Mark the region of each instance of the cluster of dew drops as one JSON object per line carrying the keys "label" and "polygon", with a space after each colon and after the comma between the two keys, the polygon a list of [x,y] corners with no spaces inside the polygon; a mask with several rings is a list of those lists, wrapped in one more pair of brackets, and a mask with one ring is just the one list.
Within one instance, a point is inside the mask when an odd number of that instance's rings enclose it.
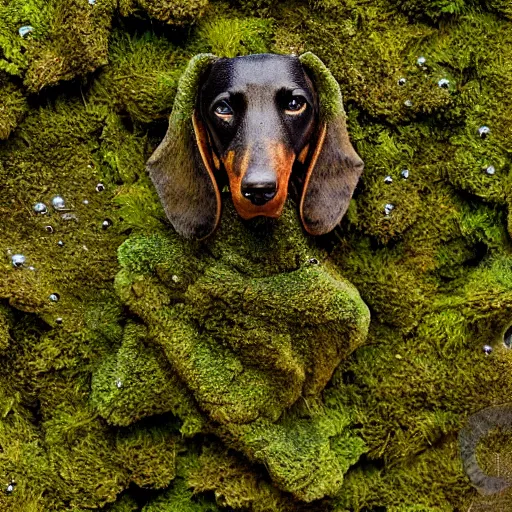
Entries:
{"label": "cluster of dew drops", "polygon": [[[55,212],[59,213],[62,219],[68,221],[72,220],[77,221],[77,217],[73,212],[73,208],[67,206],[65,199],[61,195],[56,195],[51,200],[51,206]],[[15,253],[10,256],[12,266],[17,269],[27,269],[32,271],[36,270],[34,266],[27,264],[27,259],[25,255],[21,253]],[[46,216],[49,212],[49,208],[44,202],[36,202],[33,206],[34,213],[39,216]],[[60,295],[56,292],[52,292],[48,297],[49,301],[54,303],[60,301]],[[104,219],[101,226],[104,231],[113,225],[111,219]],[[43,227],[47,233],[53,234],[55,230],[51,224],[48,224]],[[105,187],[103,183],[96,184],[96,192],[100,193],[104,191]],[[64,247],[64,241],[59,239],[56,244],[60,247]],[[57,324],[62,324],[63,320],[60,317],[55,320]],[[83,200],[83,204],[87,205],[89,200]]]}
{"label": "cluster of dew drops", "polygon": [[[490,135],[491,131],[489,127],[484,124],[477,129],[477,134],[481,139],[485,139]],[[386,203],[383,208],[383,212],[386,218],[390,218],[391,214],[395,207],[395,205],[391,203]],[[438,87],[445,89],[450,89],[450,81],[446,78],[441,78],[437,83]],[[419,56],[416,62],[420,68],[426,70],[427,68],[427,59],[423,56]],[[495,174],[496,170],[493,165],[488,165],[483,169],[486,175],[491,176]],[[410,174],[409,169],[405,168],[401,170],[400,176],[403,180],[407,180]],[[387,174],[384,178],[384,182],[387,186],[393,183],[393,177]],[[403,86],[407,83],[407,79],[404,77],[400,77],[397,82],[399,86]],[[412,107],[413,101],[409,99],[404,102],[405,107]]]}

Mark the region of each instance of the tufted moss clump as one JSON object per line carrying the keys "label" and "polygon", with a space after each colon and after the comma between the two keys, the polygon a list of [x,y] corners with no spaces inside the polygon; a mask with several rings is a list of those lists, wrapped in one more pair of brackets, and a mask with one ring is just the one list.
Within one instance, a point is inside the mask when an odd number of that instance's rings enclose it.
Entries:
{"label": "tufted moss clump", "polygon": [[178,80],[189,56],[165,38],[148,32],[139,35],[115,30],[110,36],[109,51],[109,66],[105,68],[91,88],[91,102],[113,105],[116,111],[129,116],[135,122],[147,123],[167,116],[172,106]]}
{"label": "tufted moss clump", "polygon": [[142,8],[150,18],[176,26],[188,25],[195,22],[202,17],[208,5],[208,0],[166,0],[162,1],[152,0],[122,0],[121,5],[121,10],[124,16],[137,11]]}
{"label": "tufted moss clump", "polygon": [[237,17],[229,16],[229,9],[227,15],[206,19],[200,24],[196,35],[199,51],[208,51],[220,57],[235,57],[240,55],[244,55],[268,52],[271,45],[273,30],[273,25],[272,20],[252,17]]}

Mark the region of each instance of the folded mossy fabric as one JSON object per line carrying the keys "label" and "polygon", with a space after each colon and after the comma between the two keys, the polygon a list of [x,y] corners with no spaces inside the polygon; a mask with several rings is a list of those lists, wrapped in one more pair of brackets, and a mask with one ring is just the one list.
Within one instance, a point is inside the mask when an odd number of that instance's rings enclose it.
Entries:
{"label": "folded mossy fabric", "polygon": [[[313,247],[308,244],[291,208],[279,222],[258,220],[255,227],[247,227],[228,206],[220,230],[205,245],[191,244],[172,234],[139,235],[131,237],[119,248],[120,272],[116,278],[116,289],[122,301],[147,327],[147,341],[161,349],[171,372],[192,397],[212,429],[219,431],[228,444],[246,453],[251,459],[265,464],[276,482],[283,488],[309,500],[336,493],[348,464],[337,461],[328,439],[342,432],[344,428],[333,419],[321,417],[330,427],[322,428],[301,420],[299,429],[292,423],[282,424],[283,414],[299,401],[317,401],[339,363],[365,341],[370,314],[355,288],[332,267],[316,257]],[[125,401],[134,404],[130,390],[123,385],[115,391],[116,378],[132,380],[135,368],[128,368],[120,351],[115,362],[105,367],[110,379],[109,399],[117,403],[119,423],[130,423],[144,414],[144,410],[132,411],[122,405]],[[153,394],[167,386],[164,378],[146,384],[147,393],[154,386]],[[101,371],[94,379],[105,381]],[[103,396],[98,386],[98,401]]]}

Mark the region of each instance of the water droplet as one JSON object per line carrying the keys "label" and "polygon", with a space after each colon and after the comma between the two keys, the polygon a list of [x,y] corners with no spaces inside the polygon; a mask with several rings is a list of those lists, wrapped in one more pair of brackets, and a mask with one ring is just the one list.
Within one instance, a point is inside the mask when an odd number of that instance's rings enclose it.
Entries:
{"label": "water droplet", "polygon": [[448,89],[450,85],[450,81],[448,79],[444,78],[443,78],[438,81],[438,86],[441,88]]}
{"label": "water droplet", "polygon": [[109,228],[113,225],[113,222],[109,219],[105,219],[102,223],[102,229],[105,230]]}
{"label": "water droplet", "polygon": [[45,228],[46,232],[51,233],[55,232],[54,231],[54,228],[50,225],[46,225]]}
{"label": "water droplet", "polygon": [[88,0],[88,2],[90,5],[94,5],[96,2],[96,0]]}
{"label": "water droplet", "polygon": [[485,354],[488,355],[492,352],[493,349],[492,348],[490,345],[484,345],[483,349]]}
{"label": "water droplet", "polygon": [[96,190],[97,192],[101,192],[105,190],[105,188],[104,184],[100,182],[96,186]]}
{"label": "water droplet", "polygon": [[485,173],[488,175],[494,175],[496,171],[494,166],[490,165],[485,169]]}
{"label": "water droplet", "polygon": [[424,56],[420,56],[417,60],[417,65],[421,66],[421,67],[425,66],[426,62],[426,58]]}
{"label": "water droplet", "polygon": [[57,293],[53,293],[49,295],[49,300],[53,302],[58,302],[60,299],[60,295]]}
{"label": "water droplet", "polygon": [[60,196],[54,196],[52,199],[52,206],[53,206],[55,210],[61,210],[65,208],[65,203],[64,199]]}
{"label": "water droplet", "polygon": [[78,221],[78,217],[73,213],[63,213],[61,216],[62,219],[66,221]]}
{"label": "water droplet", "polygon": [[412,107],[413,104],[411,100],[409,99],[407,100],[405,100],[404,105],[407,107]]}
{"label": "water droplet", "polygon": [[478,135],[483,139],[487,138],[490,133],[491,129],[487,126],[483,125],[478,128]]}
{"label": "water droplet", "polygon": [[176,283],[179,282],[180,279],[179,278],[177,275],[172,275],[171,280],[172,278],[172,281]]}
{"label": "water droplet", "polygon": [[63,321],[62,317],[57,317],[56,319],[56,323],[60,325],[61,323],[62,325]]}
{"label": "water droplet", "polygon": [[33,207],[33,209],[35,213],[43,215],[47,213],[48,211],[47,207],[44,203],[40,202],[37,202]]}
{"label": "water droplet", "polygon": [[20,27],[18,31],[20,36],[24,38],[25,37],[31,33],[32,33],[34,29],[32,26],[26,25],[28,26],[24,26]]}
{"label": "water droplet", "polygon": [[59,240],[57,243],[58,246],[60,247],[64,247],[65,244],[64,243],[62,240]]}
{"label": "water droplet", "polygon": [[35,271],[36,270],[34,266],[30,266],[27,268],[31,271]]}
{"label": "water droplet", "polygon": [[308,261],[308,263],[313,265],[317,265],[319,264],[319,260],[316,258],[310,258]]}
{"label": "water droplet", "polygon": [[88,205],[89,203],[90,202],[86,199],[81,202],[85,205]]}
{"label": "water droplet", "polygon": [[24,255],[22,254],[14,254],[11,258],[12,265],[17,268],[22,268],[25,263],[26,259]]}
{"label": "water droplet", "polygon": [[122,388],[123,384],[121,380],[121,379],[118,378],[116,381],[116,386],[118,389]]}
{"label": "water droplet", "polygon": [[405,85],[407,81],[406,78],[402,77],[400,78],[399,79],[397,83],[401,86]]}
{"label": "water droplet", "polygon": [[385,205],[384,210],[385,215],[390,215],[391,211],[396,207],[393,204],[389,203]]}
{"label": "water droplet", "polygon": [[393,181],[392,177],[389,175],[384,178],[384,183],[387,184],[391,184]]}
{"label": "water droplet", "polygon": [[401,177],[404,179],[408,179],[409,177],[409,170],[407,169],[403,169],[401,172]]}
{"label": "water droplet", "polygon": [[6,493],[9,494],[13,493],[15,489],[15,484],[16,483],[12,482],[11,483],[7,485],[6,489]]}

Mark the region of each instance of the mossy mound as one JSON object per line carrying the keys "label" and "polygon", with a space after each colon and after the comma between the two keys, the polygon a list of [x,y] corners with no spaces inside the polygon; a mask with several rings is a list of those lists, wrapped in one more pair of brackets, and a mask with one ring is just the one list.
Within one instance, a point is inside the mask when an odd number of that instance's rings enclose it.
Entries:
{"label": "mossy mound", "polygon": [[[307,244],[295,214],[290,208],[277,223],[258,220],[247,227],[238,219],[232,207],[226,207],[220,230],[204,246],[188,243],[168,234],[137,235],[128,239],[119,249],[121,270],[116,279],[117,290],[122,301],[148,326],[148,339],[161,347],[173,371],[192,394],[206,417],[232,445],[247,453],[251,459],[265,463],[277,484],[286,490],[302,495],[307,501],[335,493],[348,466],[339,463],[331,450],[329,438],[344,431],[339,420],[320,415],[327,427],[315,426],[315,420],[296,424],[274,425],[284,412],[300,399],[317,399],[340,362],[364,342],[369,318],[368,311],[355,289],[330,266],[320,262]],[[120,351],[115,363],[119,375],[130,375],[138,386],[141,382]],[[124,389],[117,393],[127,395],[130,406],[135,408],[132,421],[138,419],[145,402],[133,397],[133,392]],[[95,382],[105,382],[107,371],[114,389],[112,370],[99,369]],[[147,398],[150,387],[162,392],[162,378],[151,383],[144,379]],[[122,414],[129,414],[125,406]]]}
{"label": "mossy mound", "polygon": [[[511,491],[479,497],[460,454],[459,431],[471,431],[477,411],[510,411],[512,353],[505,335],[512,323],[512,187],[511,182],[512,98],[512,13],[509,0],[427,2],[423,0],[194,2],[0,0],[0,458],[0,510],[8,512],[78,511],[133,512],[188,511],[408,512],[508,510]],[[351,138],[366,167],[346,217],[333,234],[316,240],[303,233],[291,202],[279,221],[240,222],[226,193],[220,230],[204,243],[183,242],[171,229],[145,170],[145,162],[165,134],[180,75],[193,54],[211,52],[224,57],[261,52],[302,54],[308,50],[322,58],[340,84]],[[484,476],[510,478],[510,433],[499,425],[471,444],[471,455]]]}

